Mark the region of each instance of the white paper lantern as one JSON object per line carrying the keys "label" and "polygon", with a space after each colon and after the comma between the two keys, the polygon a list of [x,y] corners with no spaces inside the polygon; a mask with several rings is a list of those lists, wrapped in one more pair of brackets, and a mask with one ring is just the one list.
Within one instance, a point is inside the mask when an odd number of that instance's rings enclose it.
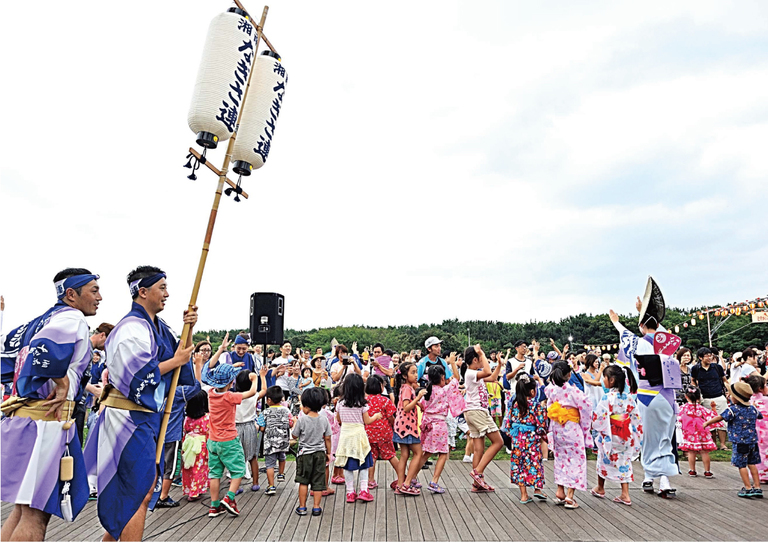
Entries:
{"label": "white paper lantern", "polygon": [[281,110],[287,79],[287,75],[278,55],[270,51],[265,51],[257,59],[254,66],[254,71],[233,151],[233,170],[240,175],[250,175],[251,170],[261,168],[266,161],[271,147],[277,119]]}
{"label": "white paper lantern", "polygon": [[238,116],[249,75],[255,55],[255,39],[257,32],[247,13],[237,8],[232,8],[211,20],[198,72],[188,116],[188,125],[197,136],[197,143],[206,148],[216,148],[218,142],[228,140],[235,130]]}

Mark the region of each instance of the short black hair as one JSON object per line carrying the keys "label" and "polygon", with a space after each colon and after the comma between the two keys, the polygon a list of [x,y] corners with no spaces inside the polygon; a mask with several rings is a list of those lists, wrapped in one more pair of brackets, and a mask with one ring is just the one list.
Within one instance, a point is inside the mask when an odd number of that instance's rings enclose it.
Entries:
{"label": "short black hair", "polygon": [[301,396],[301,405],[308,408],[313,412],[319,412],[325,404],[325,395],[321,388],[313,387],[304,391]]}
{"label": "short black hair", "polygon": [[[58,282],[67,278],[79,275],[92,274],[88,269],[82,268],[66,268],[56,274],[53,280],[54,283]],[[74,289],[78,296],[82,294],[82,286]]]}
{"label": "short black hair", "polygon": [[368,395],[380,395],[382,392],[382,382],[378,375],[372,375],[368,377],[366,382],[365,391]]}
{"label": "short black hair", "polygon": [[282,388],[278,386],[272,386],[267,389],[266,394],[266,398],[273,404],[280,404],[284,400],[284,396]]}
{"label": "short black hair", "polygon": [[514,343],[514,347],[516,348],[523,345],[527,345],[527,343],[526,341],[521,339],[522,340],[519,340]]}
{"label": "short black hair", "polygon": [[285,340],[281,343],[281,347],[286,345],[287,344],[291,345],[292,347],[292,344],[290,340]]}
{"label": "short black hair", "polygon": [[701,359],[708,354],[710,354],[713,352],[707,347],[702,347],[697,350],[696,355],[698,359]]}
{"label": "short black hair", "polygon": [[[127,277],[127,283],[129,284],[135,280],[139,280],[150,277],[159,273],[164,273],[163,269],[153,266],[139,266],[130,272]],[[138,293],[132,298],[135,299],[138,297]]]}
{"label": "short black hair", "polygon": [[391,357],[394,355],[394,351],[393,351],[390,349],[386,349],[385,351],[384,349],[384,354]]}
{"label": "short black hair", "polygon": [[186,416],[192,419],[199,419],[209,412],[208,403],[208,395],[205,390],[201,390],[189,399],[186,404]]}
{"label": "short black hair", "polygon": [[382,352],[384,351],[384,347],[383,344],[379,343],[375,343],[373,346],[372,350],[378,348],[379,348],[383,351]]}

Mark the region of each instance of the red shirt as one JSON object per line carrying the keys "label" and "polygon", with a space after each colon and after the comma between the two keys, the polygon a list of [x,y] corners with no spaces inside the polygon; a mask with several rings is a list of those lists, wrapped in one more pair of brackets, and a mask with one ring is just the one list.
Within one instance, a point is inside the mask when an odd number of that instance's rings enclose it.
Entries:
{"label": "red shirt", "polygon": [[387,419],[395,414],[396,408],[390,399],[380,394],[378,395],[371,395],[367,396],[368,404],[368,415],[372,417],[377,413],[382,413],[383,418],[365,427],[369,442],[380,443],[392,441],[393,435],[392,427]]}
{"label": "red shirt", "polygon": [[209,412],[210,424],[209,439],[218,442],[226,442],[238,438],[235,420],[236,412],[236,405],[242,404],[242,393],[236,393],[229,391],[222,393],[218,393],[215,389],[211,389],[208,394],[209,404]]}

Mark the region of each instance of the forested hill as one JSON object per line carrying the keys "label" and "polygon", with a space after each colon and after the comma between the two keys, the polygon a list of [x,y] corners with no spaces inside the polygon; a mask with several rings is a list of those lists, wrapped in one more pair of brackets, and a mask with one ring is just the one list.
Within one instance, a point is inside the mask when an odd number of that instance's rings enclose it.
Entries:
{"label": "forested hill", "polygon": [[[508,348],[520,339],[528,341],[536,338],[545,350],[549,350],[549,339],[553,338],[560,349],[567,342],[569,336],[573,336],[573,347],[583,345],[610,345],[618,343],[618,335],[607,314],[593,315],[581,314],[557,321],[518,323],[447,320],[439,324],[424,324],[417,326],[370,327],[366,326],[340,327],[313,329],[308,331],[286,330],[285,337],[293,346],[312,350],[321,346],[326,353],[333,338],[348,346],[356,341],[360,348],[380,342],[392,350],[407,351],[416,348],[422,348],[426,338],[433,335],[444,340],[443,351],[461,350],[468,345],[468,332],[472,344],[481,343],[486,350]],[[757,346],[761,348],[768,342],[768,323],[752,323],[749,315],[733,316],[724,321],[721,317],[711,317],[712,327],[722,324],[713,337],[713,343],[730,353],[741,350],[748,346]],[[696,310],[668,309],[664,326],[673,331],[679,324],[684,346],[694,349],[708,344],[707,321],[695,319],[696,324],[691,326],[691,314]],[[195,342],[208,336],[215,346],[221,343],[226,330],[198,331],[194,336]],[[621,321],[630,330],[637,331],[637,317],[622,316]],[[231,338],[241,329],[229,331]]]}

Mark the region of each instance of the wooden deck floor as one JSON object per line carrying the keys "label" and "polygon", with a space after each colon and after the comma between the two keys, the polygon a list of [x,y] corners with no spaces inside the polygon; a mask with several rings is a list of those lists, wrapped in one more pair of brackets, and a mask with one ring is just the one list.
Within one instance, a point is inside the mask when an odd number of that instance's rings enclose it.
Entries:
{"label": "wooden deck floor", "polygon": [[[552,462],[546,463],[549,501],[519,504],[518,490],[509,484],[507,461],[496,461],[486,471],[486,477],[498,490],[490,495],[470,493],[469,465],[450,460],[441,480],[448,491],[440,496],[426,491],[419,497],[396,496],[387,486],[395,474],[386,463],[377,472],[379,488],[373,491],[376,501],[369,503],[346,504],[343,486],[336,486],[338,493],[324,499],[324,513],[321,517],[299,516],[294,513],[298,500],[297,488],[291,481],[279,485],[277,495],[268,498],[263,491],[253,493],[248,490],[237,498],[241,513],[237,519],[227,515],[212,519],[207,518],[208,499],[194,503],[183,500],[179,508],[156,511],[147,517],[145,540],[347,541],[442,541],[513,540],[568,541],[587,540],[602,541],[625,540],[649,541],[664,540],[767,540],[768,531],[764,523],[768,509],[768,497],[763,501],[737,498],[736,493],[742,484],[737,470],[726,463],[713,463],[714,480],[678,476],[674,480],[679,496],[673,501],[642,493],[640,467],[636,462],[636,482],[631,486],[632,506],[628,507],[592,497],[588,493],[576,492],[581,510],[569,511],[553,505]],[[103,533],[97,518],[95,503],[89,503],[74,524],[68,524],[54,517],[48,529],[48,540],[100,540]],[[289,461],[286,472],[287,479],[292,481],[295,463]],[[2,503],[2,521],[7,518],[12,505]],[[607,491],[609,498],[618,495],[618,488],[609,484]],[[589,479],[594,484],[594,462],[590,462]],[[180,489],[173,488],[172,497],[180,499]],[[423,471],[421,479],[428,479]]]}

